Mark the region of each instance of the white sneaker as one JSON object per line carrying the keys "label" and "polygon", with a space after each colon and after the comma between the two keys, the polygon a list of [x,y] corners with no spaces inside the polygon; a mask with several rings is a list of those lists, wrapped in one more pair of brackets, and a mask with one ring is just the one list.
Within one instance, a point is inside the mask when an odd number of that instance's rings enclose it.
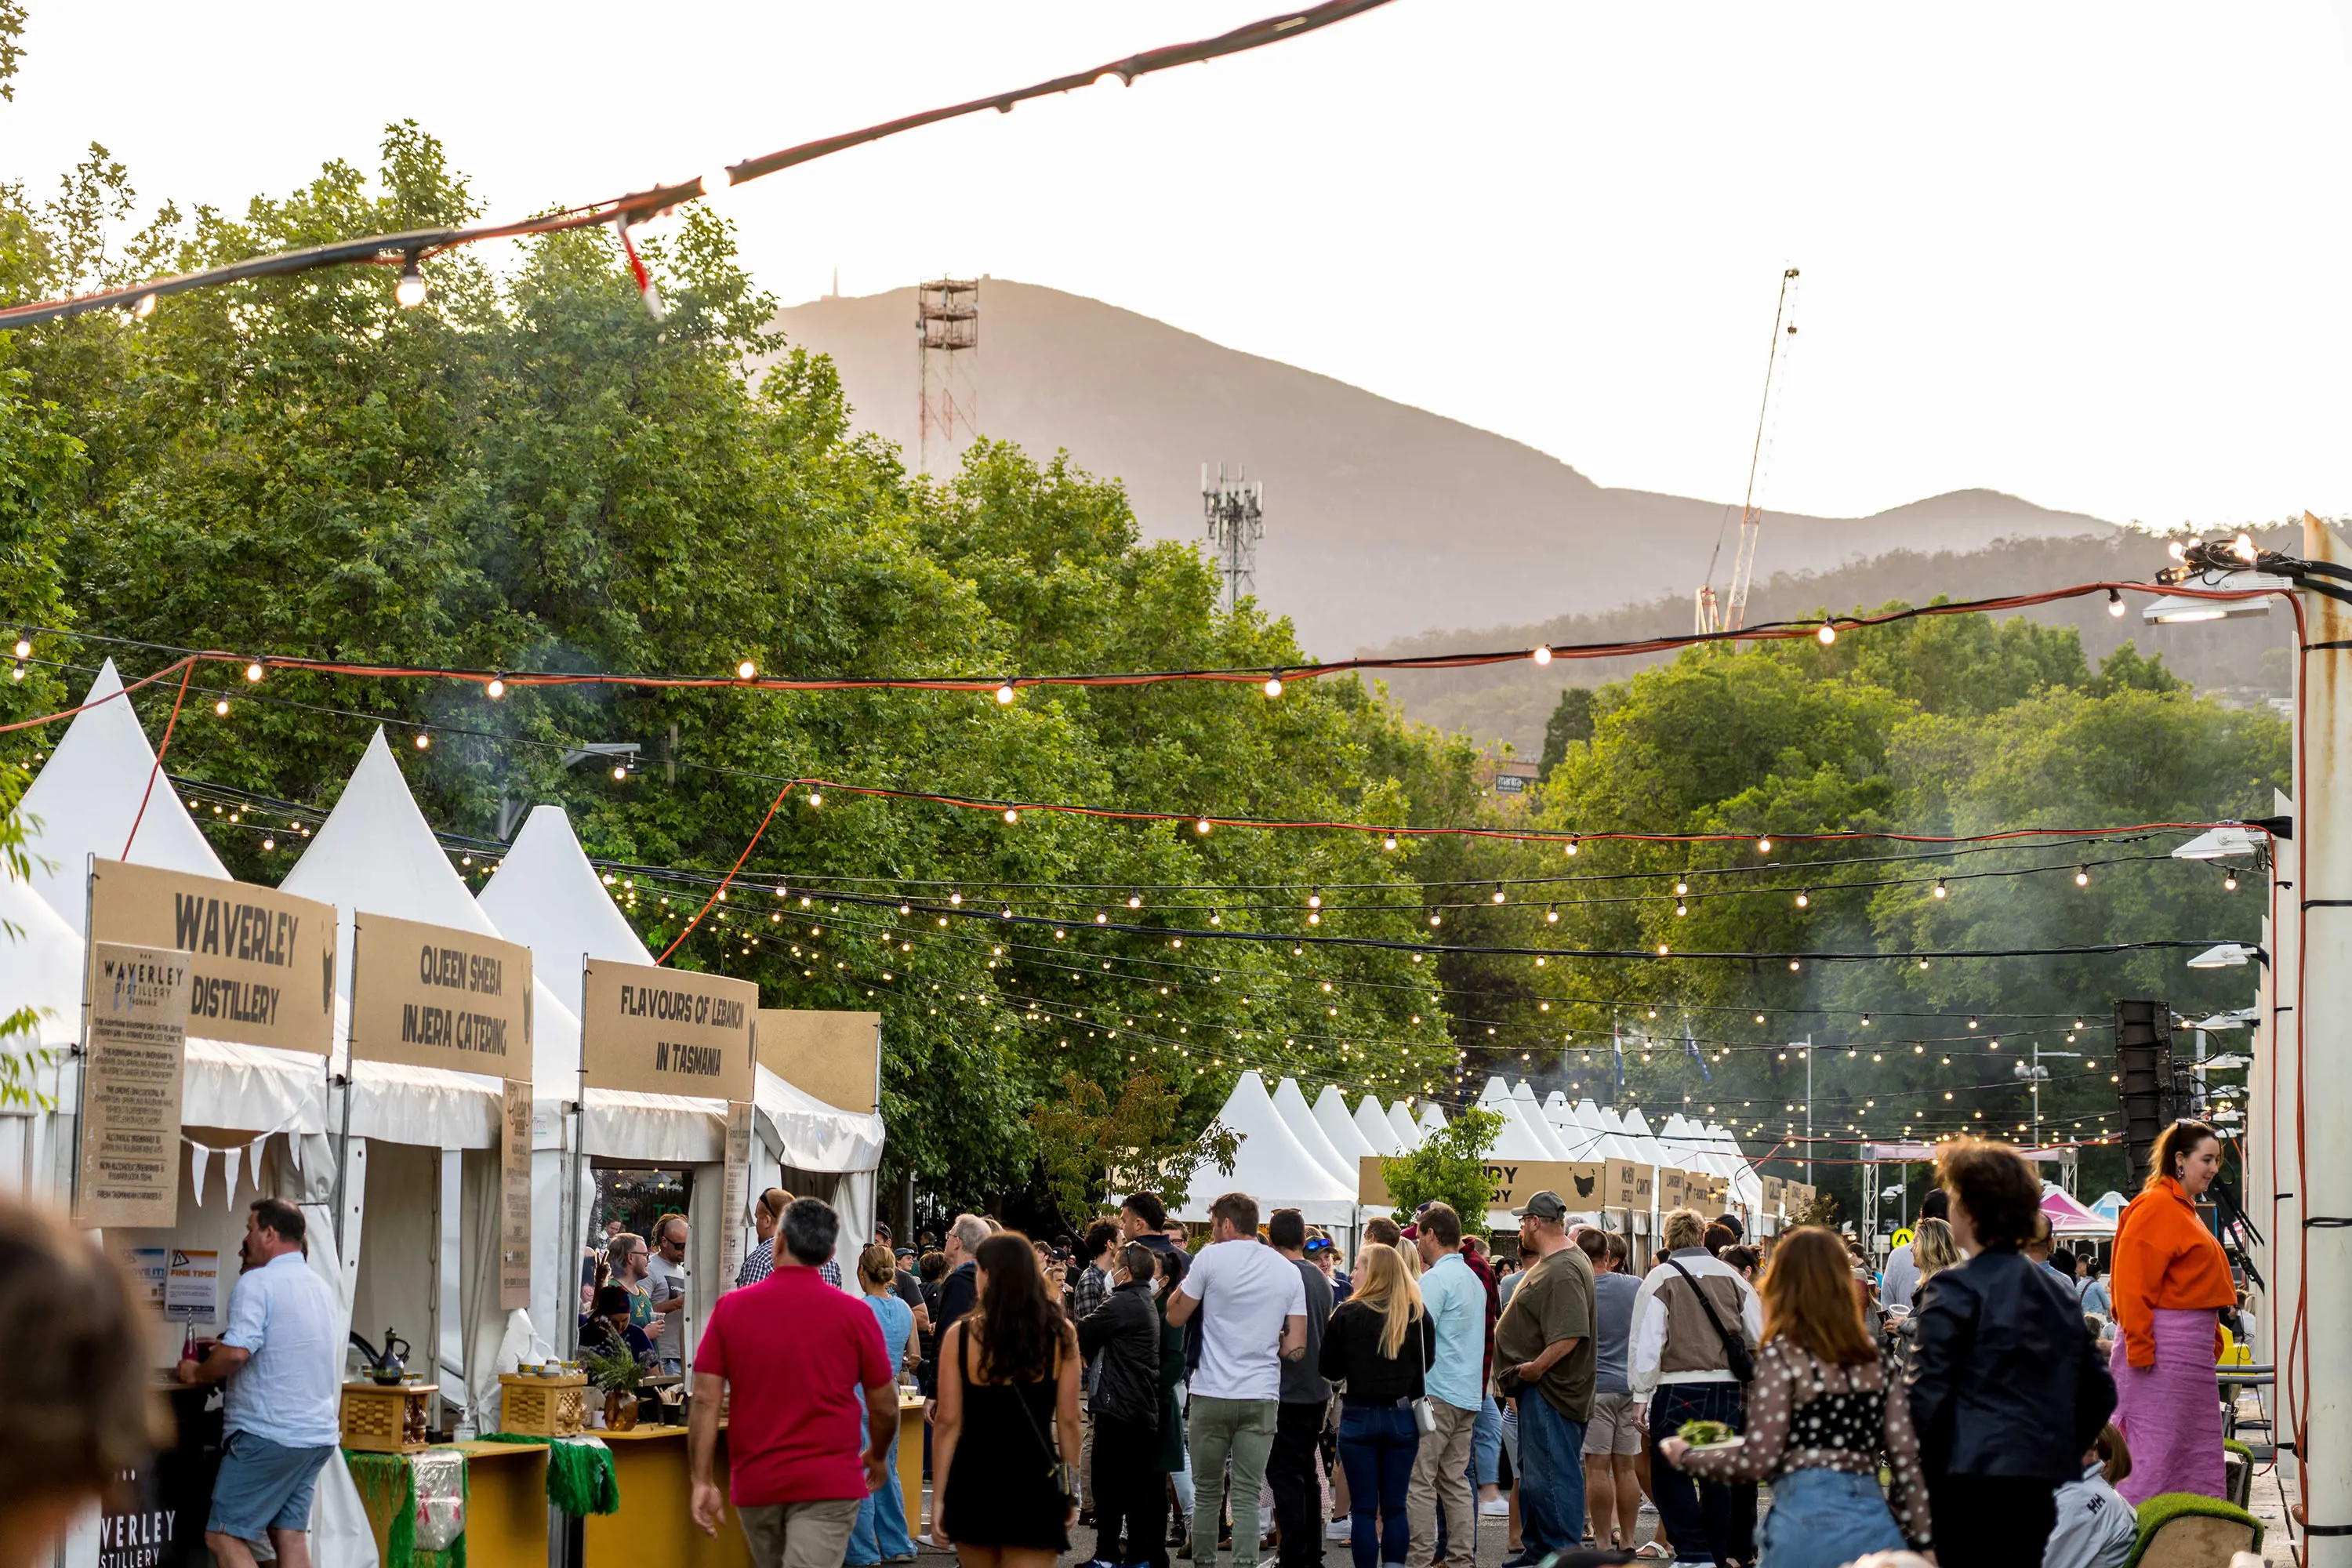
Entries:
{"label": "white sneaker", "polygon": [[1325,1535],[1328,1542],[1344,1544],[1351,1542],[1351,1520],[1339,1520],[1328,1522]]}
{"label": "white sneaker", "polygon": [[1497,1498],[1480,1501],[1478,1505],[1478,1513],[1485,1517],[1507,1517],[1511,1510],[1508,1499]]}

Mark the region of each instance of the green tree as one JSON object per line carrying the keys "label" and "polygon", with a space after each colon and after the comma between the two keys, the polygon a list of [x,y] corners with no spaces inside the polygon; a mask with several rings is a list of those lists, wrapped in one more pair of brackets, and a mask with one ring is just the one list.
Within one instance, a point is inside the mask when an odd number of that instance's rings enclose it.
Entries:
{"label": "green tree", "polygon": [[1464,1106],[1449,1123],[1408,1152],[1381,1159],[1382,1177],[1398,1223],[1406,1224],[1422,1205],[1434,1201],[1450,1204],[1464,1219],[1465,1231],[1483,1229],[1495,1184],[1486,1163],[1505,1122],[1501,1115],[1478,1104]]}
{"label": "green tree", "polygon": [[1570,743],[1589,742],[1593,735],[1596,715],[1596,692],[1591,688],[1570,687],[1564,689],[1546,725],[1544,742],[1538,763],[1538,779],[1547,779],[1566,756]]}
{"label": "green tree", "polygon": [[1120,1087],[1117,1103],[1110,1103],[1101,1085],[1071,1072],[1062,1075],[1060,1098],[1040,1100],[1027,1118],[1036,1139],[1046,1192],[1066,1223],[1078,1224],[1097,1211],[1112,1190],[1154,1192],[1171,1208],[1184,1205],[1194,1173],[1211,1166],[1229,1176],[1234,1166],[1241,1136],[1217,1120],[1194,1132],[1186,1131],[1182,1094],[1159,1068],[1145,1068],[1129,1074]]}

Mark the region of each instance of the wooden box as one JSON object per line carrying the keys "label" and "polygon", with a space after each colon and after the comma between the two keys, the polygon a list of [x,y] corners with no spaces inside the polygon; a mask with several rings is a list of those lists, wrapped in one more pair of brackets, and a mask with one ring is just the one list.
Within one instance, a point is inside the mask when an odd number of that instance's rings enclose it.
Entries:
{"label": "wooden box", "polygon": [[502,1430],[509,1434],[557,1437],[579,1436],[587,1424],[587,1379],[583,1373],[552,1378],[500,1374]]}
{"label": "wooden box", "polygon": [[428,1445],[426,1402],[434,1390],[423,1383],[409,1383],[387,1385],[372,1383],[345,1383],[341,1403],[341,1444],[344,1448],[360,1451],[404,1454],[423,1451]]}

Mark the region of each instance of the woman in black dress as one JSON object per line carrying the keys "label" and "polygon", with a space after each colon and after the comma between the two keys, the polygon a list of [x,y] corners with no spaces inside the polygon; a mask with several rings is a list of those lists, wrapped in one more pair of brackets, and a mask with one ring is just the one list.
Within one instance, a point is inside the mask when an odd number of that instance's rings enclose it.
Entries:
{"label": "woman in black dress", "polygon": [[1063,1496],[1056,1480],[1057,1465],[1077,1466],[1080,1452],[1079,1362],[1076,1333],[1047,1288],[1044,1273],[1026,1237],[1010,1230],[992,1237],[976,1249],[978,1304],[942,1336],[933,1430],[934,1469],[940,1500],[939,1531],[953,1542],[963,1568],[1050,1568],[1067,1545],[1077,1506]]}

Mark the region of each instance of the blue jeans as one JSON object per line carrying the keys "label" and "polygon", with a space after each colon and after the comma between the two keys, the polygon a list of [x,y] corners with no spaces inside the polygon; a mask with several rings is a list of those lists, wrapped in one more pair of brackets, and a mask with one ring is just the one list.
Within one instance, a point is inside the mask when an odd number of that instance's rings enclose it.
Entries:
{"label": "blue jeans", "polygon": [[1410,1407],[1343,1404],[1339,1430],[1339,1455],[1349,1487],[1351,1552],[1355,1568],[1373,1568],[1377,1563],[1402,1563],[1407,1560],[1408,1532],[1406,1494],[1420,1436]]}
{"label": "blue jeans", "polygon": [[[1580,1546],[1585,1524],[1586,1500],[1582,1453],[1586,1424],[1563,1415],[1537,1390],[1531,1388],[1518,1395],[1521,1531],[1525,1556],[1531,1561],[1555,1552],[1574,1551]],[[1679,1553],[1683,1538],[1673,1537]]]}
{"label": "blue jeans", "polygon": [[[1658,1444],[1693,1419],[1721,1422],[1736,1433],[1744,1433],[1744,1402],[1739,1384],[1727,1380],[1659,1385],[1651,1397],[1649,1431],[1652,1485],[1661,1521],[1680,1563],[1712,1563],[1729,1554],[1751,1530],[1756,1488],[1696,1480],[1667,1462],[1658,1451]],[[1742,1532],[1735,1517],[1743,1502],[1748,1513],[1749,1530]]]}
{"label": "blue jeans", "polygon": [[1836,1568],[1872,1552],[1903,1550],[1904,1539],[1874,1478],[1822,1469],[1803,1469],[1781,1475],[1773,1481],[1773,1501],[1759,1531],[1759,1568]]}
{"label": "blue jeans", "polygon": [[1490,1394],[1485,1396],[1473,1427],[1471,1479],[1475,1486],[1483,1487],[1498,1485],[1502,1432],[1502,1417],[1496,1399]]}
{"label": "blue jeans", "polygon": [[871,1565],[891,1557],[912,1556],[916,1551],[906,1527],[903,1494],[897,1468],[895,1439],[886,1464],[886,1482],[880,1490],[867,1493],[859,1503],[845,1560],[846,1565]]}

